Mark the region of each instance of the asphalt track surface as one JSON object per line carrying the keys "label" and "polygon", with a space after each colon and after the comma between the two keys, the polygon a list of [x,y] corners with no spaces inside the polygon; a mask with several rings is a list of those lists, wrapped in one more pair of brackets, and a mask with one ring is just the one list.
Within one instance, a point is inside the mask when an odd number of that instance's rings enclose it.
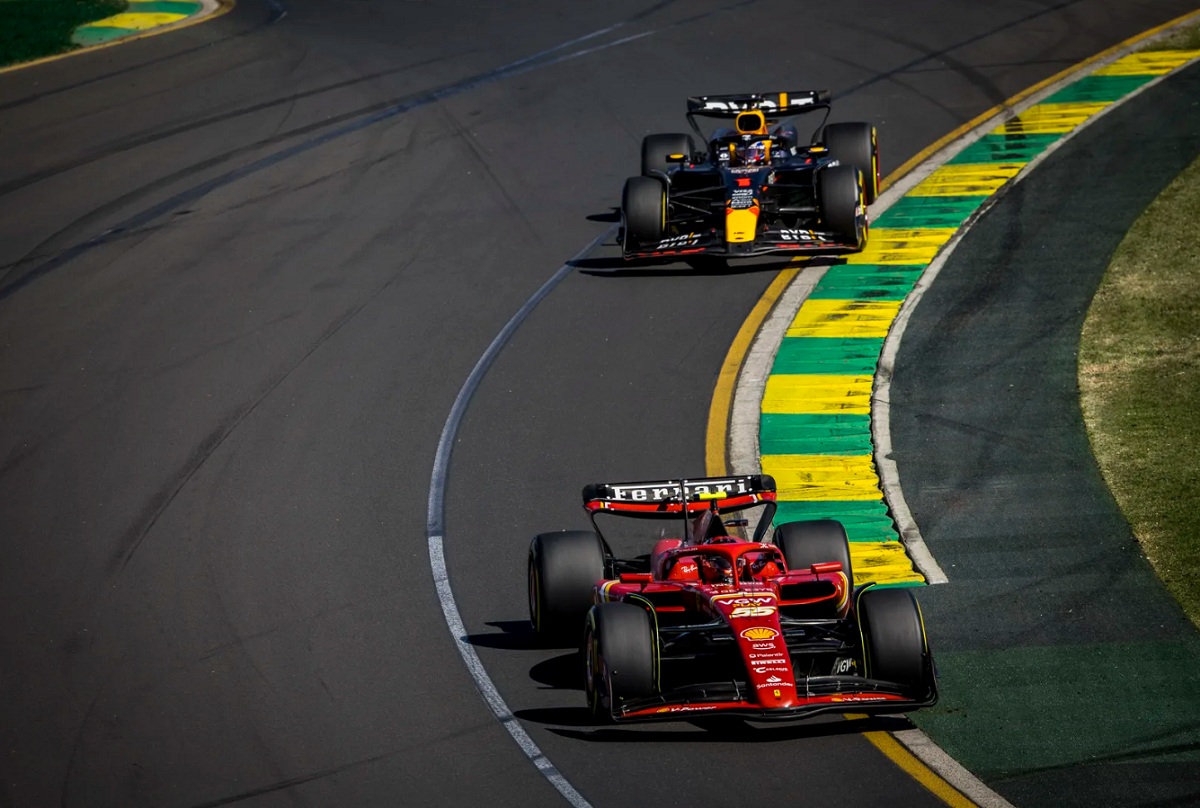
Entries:
{"label": "asphalt track surface", "polygon": [[908,505],[950,582],[920,593],[937,650],[946,704],[918,720],[938,737],[953,736],[956,756],[1016,805],[1129,806],[1200,805],[1198,765],[1200,701],[1191,685],[1200,656],[1200,637],[1144,559],[1093,458],[1080,411],[1077,372],[1079,338],[1090,301],[1123,236],[1150,202],[1200,154],[1200,66],[1193,65],[1112,110],[1068,141],[978,220],[952,254],[906,327],[890,396],[894,453]]}
{"label": "asphalt track surface", "polygon": [[[644,132],[679,130],[685,94],[826,87],[838,95],[837,120],[871,119],[880,126],[885,172],[944,133],[1020,90],[1131,35],[1191,10],[1192,2],[864,2],[799,13],[791,2],[402,3],[244,1],[234,12],[200,26],[0,76],[0,585],[7,615],[0,625],[0,800],[10,805],[561,805],[561,799],[487,711],[448,636],[430,577],[424,532],[426,496],[437,437],[463,380],[505,322],[564,261],[605,231]],[[605,247],[585,259],[520,328],[478,390],[453,449],[447,503],[446,550],[452,585],[481,657],[505,698],[552,761],[592,803],[933,804],[937,802],[841,721],[735,732],[683,725],[599,730],[580,725],[578,681],[568,653],[530,649],[523,630],[525,546],[535,531],[583,525],[577,494],[583,482],[701,471],[709,394],[734,333],[773,275],[770,269],[701,273],[674,266],[629,271]]]}

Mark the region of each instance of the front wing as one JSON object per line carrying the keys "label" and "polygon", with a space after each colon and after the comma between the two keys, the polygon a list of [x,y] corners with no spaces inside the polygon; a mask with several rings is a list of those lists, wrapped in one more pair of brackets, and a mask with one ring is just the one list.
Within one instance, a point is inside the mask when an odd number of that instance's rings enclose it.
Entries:
{"label": "front wing", "polygon": [[856,252],[861,249],[860,245],[841,241],[831,233],[801,229],[769,229],[758,235],[752,242],[728,243],[720,231],[713,229],[706,232],[691,233],[664,238],[655,246],[636,245],[624,245],[623,256],[626,260],[637,259],[703,255],[727,257],[745,257],[785,253],[837,252]]}
{"label": "front wing", "polygon": [[887,713],[902,713],[934,705],[939,697],[935,686],[930,684],[928,692],[919,697],[906,694],[893,683],[853,676],[810,677],[803,688],[798,687],[795,703],[787,706],[771,707],[752,700],[752,688],[733,682],[691,685],[652,697],[626,701],[613,707],[612,719],[620,723],[662,720],[678,720],[694,716],[715,715],[729,715],[761,721],[782,721],[802,719],[829,712],[851,712],[865,714]]}

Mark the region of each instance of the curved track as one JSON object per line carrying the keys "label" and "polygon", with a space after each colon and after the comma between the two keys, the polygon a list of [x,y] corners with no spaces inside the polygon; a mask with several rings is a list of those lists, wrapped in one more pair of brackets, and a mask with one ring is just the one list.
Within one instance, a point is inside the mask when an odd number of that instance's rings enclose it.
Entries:
{"label": "curved track", "polygon": [[[0,799],[15,805],[110,805],[557,803],[560,799],[484,708],[446,633],[425,559],[424,503],[437,437],[463,380],[498,331],[563,260],[603,233],[643,132],[678,128],[684,94],[823,85],[836,93],[838,118],[878,121],[888,168],[1000,99],[1133,33],[1189,10],[1189,2],[864,3],[798,19],[789,2],[614,2],[587,8],[535,0],[518,4],[249,2],[209,24],[0,76],[0,518],[7,617],[0,629]],[[524,549],[533,531],[579,524],[578,490],[583,481],[701,470],[708,397],[730,339],[772,276],[770,267],[708,275],[671,267],[628,271],[604,247],[585,259],[514,335],[468,409],[450,465],[446,523],[446,560],[467,628],[501,692],[552,761],[595,804],[831,801],[930,805],[936,802],[841,721],[722,734],[685,725],[599,732],[579,725],[569,654],[529,650],[522,630]]]}

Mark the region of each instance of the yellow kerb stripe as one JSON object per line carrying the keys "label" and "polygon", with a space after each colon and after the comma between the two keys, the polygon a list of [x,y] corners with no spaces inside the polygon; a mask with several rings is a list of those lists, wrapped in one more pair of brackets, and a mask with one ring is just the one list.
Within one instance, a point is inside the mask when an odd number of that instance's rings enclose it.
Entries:
{"label": "yellow kerb stripe", "polygon": [[190,15],[174,13],[123,13],[88,24],[87,27],[106,28],[118,28],[130,30],[143,30],[167,24],[184,19]]}
{"label": "yellow kerb stripe", "polygon": [[940,249],[956,232],[956,228],[900,229],[872,228],[867,246],[862,252],[849,255],[846,260],[848,264],[870,264],[918,266],[928,264]]}
{"label": "yellow kerb stripe", "polygon": [[925,579],[919,572],[915,571],[902,543],[898,541],[887,541],[883,542],[850,542],[851,561],[856,585],[873,582],[880,584],[925,583]]}
{"label": "yellow kerb stripe", "polygon": [[1019,134],[1041,134],[1064,133],[1071,131],[1092,116],[1109,106],[1111,102],[1074,102],[1058,104],[1040,104],[1032,107],[996,129],[993,133],[1010,135]]}
{"label": "yellow kerb stripe", "polygon": [[767,380],[761,406],[763,413],[819,414],[869,414],[873,377],[869,375],[785,374],[771,374]]}
{"label": "yellow kerb stripe", "polygon": [[869,301],[810,299],[803,304],[786,332],[787,337],[823,337],[834,338],[857,337],[885,337],[901,306],[901,301]]}
{"label": "yellow kerb stripe", "polygon": [[878,478],[871,455],[850,456],[838,455],[762,455],[761,460],[762,471],[775,477],[779,499],[794,501],[834,501],[883,500]]}
{"label": "yellow kerb stripe", "polygon": [[938,169],[909,192],[909,196],[945,196],[990,195],[1020,171],[1024,167],[1025,163],[996,163],[994,164],[977,164],[945,165]]}
{"label": "yellow kerb stripe", "polygon": [[1092,75],[1103,76],[1154,75],[1162,75],[1199,56],[1200,51],[1190,50],[1173,50],[1130,54],[1097,71]]}
{"label": "yellow kerb stripe", "polygon": [[[884,731],[875,730],[862,733],[863,737],[898,766],[951,808],[977,808],[976,803],[965,796],[910,752],[889,733]],[[845,714],[845,719],[856,720],[867,718],[865,714]]]}

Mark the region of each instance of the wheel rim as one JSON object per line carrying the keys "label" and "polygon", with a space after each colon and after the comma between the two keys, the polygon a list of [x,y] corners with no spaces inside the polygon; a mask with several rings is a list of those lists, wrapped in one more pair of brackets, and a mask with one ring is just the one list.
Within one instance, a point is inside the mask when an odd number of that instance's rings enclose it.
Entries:
{"label": "wheel rim", "polygon": [[600,689],[597,685],[597,671],[600,667],[598,655],[598,649],[593,629],[589,626],[585,640],[585,690],[590,709],[595,713],[600,712]]}
{"label": "wheel rim", "polygon": [[528,595],[530,619],[534,629],[535,633],[540,633],[542,629],[541,622],[541,612],[538,602],[538,578],[535,563],[534,565],[532,558],[529,564],[528,582]]}

